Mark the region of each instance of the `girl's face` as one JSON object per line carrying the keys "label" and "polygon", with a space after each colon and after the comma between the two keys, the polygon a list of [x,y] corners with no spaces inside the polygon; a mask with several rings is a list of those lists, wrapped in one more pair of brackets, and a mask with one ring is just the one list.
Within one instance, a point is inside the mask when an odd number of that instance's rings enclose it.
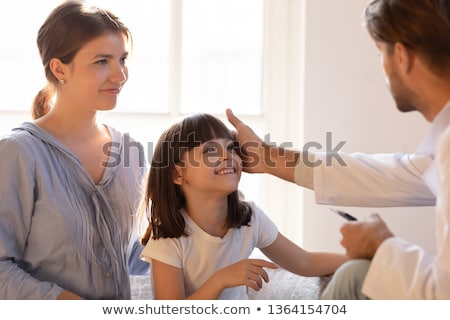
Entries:
{"label": "girl's face", "polygon": [[235,149],[235,142],[229,139],[222,138],[211,140],[186,152],[183,156],[184,165],[177,166],[174,175],[174,183],[179,184],[188,200],[191,195],[216,195],[224,197],[237,190],[241,175],[242,169],[242,161]]}
{"label": "girl's face", "polygon": [[125,62],[128,55],[127,49],[127,39],[123,34],[117,33],[108,33],[92,40],[87,43],[78,51],[73,60],[69,65],[68,74],[62,87],[64,96],[70,99],[69,101],[74,102],[78,105],[94,110],[108,110],[112,109],[116,106],[117,98],[128,77],[128,70]]}

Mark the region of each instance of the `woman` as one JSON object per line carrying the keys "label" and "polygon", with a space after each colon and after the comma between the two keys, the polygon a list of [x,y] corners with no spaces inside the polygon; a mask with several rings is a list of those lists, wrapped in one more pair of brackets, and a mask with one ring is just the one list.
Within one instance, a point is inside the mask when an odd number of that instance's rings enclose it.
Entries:
{"label": "woman", "polygon": [[[141,192],[140,182],[145,170],[141,154],[123,150],[123,135],[113,128],[97,122],[97,112],[114,109],[117,98],[128,77],[126,62],[131,35],[127,27],[112,13],[100,8],[69,1],[54,9],[39,30],[37,42],[48,83],[33,101],[33,122],[24,123],[0,141],[0,195],[0,299],[130,299],[129,270],[138,273],[148,272],[148,264],[138,261],[141,248],[137,241],[134,215]],[[119,161],[127,155],[130,165],[126,167]]]}

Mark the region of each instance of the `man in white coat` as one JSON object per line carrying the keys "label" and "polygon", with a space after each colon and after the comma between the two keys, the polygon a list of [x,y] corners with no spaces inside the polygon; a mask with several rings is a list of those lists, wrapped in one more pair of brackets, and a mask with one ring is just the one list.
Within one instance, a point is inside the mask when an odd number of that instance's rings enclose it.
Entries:
{"label": "man in white coat", "polygon": [[[437,254],[433,256],[420,247],[397,237],[392,233],[378,214],[371,214],[365,220],[346,223],[341,228],[342,244],[351,260],[338,269],[322,297],[326,299],[450,299],[450,10],[450,0],[375,0],[365,9],[365,23],[380,52],[387,83],[398,108],[402,112],[417,110],[432,124],[430,130],[414,154],[352,154],[338,153],[347,166],[326,166],[325,154],[321,153],[305,155],[298,151],[286,150],[265,144],[248,126],[227,109],[227,118],[236,129],[242,151],[247,157],[244,164],[246,172],[271,174],[314,190],[317,202],[323,204],[375,207],[388,206],[414,206],[435,205]],[[315,161],[302,161],[308,158],[314,157]],[[311,163],[320,165],[311,167]]]}

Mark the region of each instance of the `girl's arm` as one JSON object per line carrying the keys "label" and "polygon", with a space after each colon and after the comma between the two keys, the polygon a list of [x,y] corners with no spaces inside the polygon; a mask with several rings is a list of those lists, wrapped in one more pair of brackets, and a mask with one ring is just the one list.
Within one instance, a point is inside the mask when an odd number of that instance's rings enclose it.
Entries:
{"label": "girl's arm", "polygon": [[154,288],[155,298],[165,300],[176,299],[209,300],[218,299],[224,289],[241,285],[245,285],[257,291],[262,287],[262,280],[268,283],[268,273],[262,268],[277,268],[278,266],[274,263],[259,259],[245,259],[217,271],[196,291],[188,297],[185,296],[184,282],[182,269],[156,260],[152,260],[152,276]]}
{"label": "girl's arm", "polygon": [[260,250],[267,256],[267,257],[276,263],[281,267],[293,273],[304,276],[323,276],[332,274],[340,265],[349,259],[348,257],[342,254],[323,252],[309,252],[303,249],[285,237],[279,232],[276,240],[269,246]]}
{"label": "girl's arm", "polygon": [[151,262],[151,271],[152,275],[153,287],[155,299],[168,300],[174,299],[175,300],[185,299],[185,294],[183,276],[181,268],[178,268],[162,262],[152,259]]}

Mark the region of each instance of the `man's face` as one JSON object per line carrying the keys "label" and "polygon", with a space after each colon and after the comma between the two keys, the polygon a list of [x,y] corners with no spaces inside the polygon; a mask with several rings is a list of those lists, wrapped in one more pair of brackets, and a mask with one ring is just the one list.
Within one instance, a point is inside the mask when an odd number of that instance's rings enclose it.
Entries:
{"label": "man's face", "polygon": [[418,110],[420,111],[417,101],[418,101],[417,96],[405,83],[402,78],[396,57],[398,53],[395,48],[389,47],[386,43],[378,42],[376,44],[380,52],[380,57],[387,85],[390,90],[397,107],[400,112],[408,112]]}

